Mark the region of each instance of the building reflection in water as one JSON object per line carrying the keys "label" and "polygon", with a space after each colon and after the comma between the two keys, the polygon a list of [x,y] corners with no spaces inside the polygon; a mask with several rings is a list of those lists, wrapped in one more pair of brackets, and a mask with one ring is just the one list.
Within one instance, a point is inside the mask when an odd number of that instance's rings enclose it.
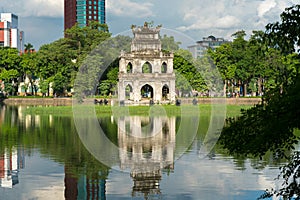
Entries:
{"label": "building reflection in water", "polygon": [[6,148],[3,153],[0,153],[0,187],[8,188],[12,188],[15,185],[19,183],[18,175],[19,171],[19,170],[24,168],[25,161],[25,157],[23,149],[21,147],[17,148],[13,148],[9,150],[9,149]]}
{"label": "building reflection in water", "polygon": [[[145,196],[158,195],[161,193],[160,188],[160,183],[162,176],[162,172],[165,170],[169,172],[174,170],[175,132],[176,118],[159,116],[155,117],[133,116],[118,117],[118,130],[117,137],[119,148],[119,162],[121,170],[129,170],[131,178],[133,179],[132,196]],[[89,172],[77,173],[76,167],[71,163],[65,163],[65,199],[106,199],[106,181],[108,174],[108,169],[103,169],[96,167]],[[25,155],[24,150],[20,147],[16,148],[4,148],[0,153],[0,187],[6,187],[10,188],[19,183],[18,176],[19,170],[24,168],[25,160]],[[10,107],[2,106],[0,116],[0,127],[4,122],[13,125],[17,125],[20,123],[27,130],[33,127],[42,127],[41,123],[48,121],[46,124],[50,129],[54,124],[54,120],[52,116],[42,117],[38,115],[32,115],[24,114],[23,107]],[[92,166],[86,166],[87,170]],[[113,117],[110,122],[114,122]]]}
{"label": "building reflection in water", "polygon": [[[7,188],[13,188],[13,186],[19,183],[19,178],[18,176],[19,170],[24,168],[25,166],[25,155],[24,150],[21,146],[17,147],[13,146],[9,148],[4,147],[0,149],[0,187]],[[9,121],[10,126],[11,126],[17,123],[18,119],[18,112],[15,111],[17,110],[11,109],[7,109],[7,107],[1,105],[0,108],[0,128],[1,128],[6,125],[6,120]],[[5,114],[10,113],[10,116]]]}
{"label": "building reflection in water", "polygon": [[65,193],[64,191],[65,199],[68,200],[81,199],[102,200],[106,199],[106,176],[107,176],[106,172],[100,171],[91,175],[82,174],[78,177],[77,177],[71,172],[73,167],[65,166],[65,180],[64,178],[65,186]]}
{"label": "building reflection in water", "polygon": [[132,190],[132,196],[138,196],[142,195],[146,197],[150,195],[160,195],[160,189],[159,187],[162,174],[162,170],[173,171],[174,167],[175,132],[175,125],[176,121],[175,117],[153,117],[131,116],[126,117],[120,117],[118,121],[118,141],[120,152],[119,151],[120,159],[120,168],[123,170],[129,169],[134,183]]}
{"label": "building reflection in water", "polygon": [[[24,114],[24,110],[26,110],[26,107],[24,106],[18,106],[18,116],[19,120],[24,122],[26,129],[28,129],[32,127],[40,127],[41,123],[41,116],[36,114],[35,115],[29,114]],[[52,117],[52,115],[49,115],[49,124],[51,125],[50,121]]]}

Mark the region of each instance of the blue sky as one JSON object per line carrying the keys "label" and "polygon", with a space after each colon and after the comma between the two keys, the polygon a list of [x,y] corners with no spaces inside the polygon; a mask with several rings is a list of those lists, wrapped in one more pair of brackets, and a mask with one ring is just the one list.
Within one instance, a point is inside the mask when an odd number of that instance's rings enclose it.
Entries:
{"label": "blue sky", "polygon": [[[191,38],[195,41],[200,40],[204,37],[211,35],[231,40],[231,35],[239,30],[245,30],[248,35],[254,30],[264,30],[265,25],[279,20],[279,16],[285,8],[295,4],[300,4],[300,0],[183,0],[150,0],[146,1],[142,0],[106,0],[107,8],[107,23],[113,35],[129,30],[132,24],[141,25],[146,21],[154,21],[155,24],[162,24],[164,28],[179,32]],[[43,44],[50,43],[62,37],[63,37],[63,8],[64,0],[0,0],[0,12],[11,12],[19,16],[19,28],[25,32],[25,43],[32,43],[37,50]]]}

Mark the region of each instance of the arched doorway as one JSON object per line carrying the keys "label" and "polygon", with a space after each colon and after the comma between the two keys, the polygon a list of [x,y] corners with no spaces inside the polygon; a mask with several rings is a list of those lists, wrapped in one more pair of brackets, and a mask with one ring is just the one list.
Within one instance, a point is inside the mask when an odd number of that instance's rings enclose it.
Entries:
{"label": "arched doorway", "polygon": [[141,88],[141,94],[142,98],[153,98],[153,92],[154,94],[153,89],[150,85],[147,84],[145,85]]}
{"label": "arched doorway", "polygon": [[162,98],[165,100],[167,100],[169,95],[169,87],[166,85],[164,85],[162,89]]}
{"label": "arched doorway", "polygon": [[142,67],[142,73],[152,73],[152,65],[148,62],[144,63],[144,65]]}
{"label": "arched doorway", "polygon": [[133,90],[131,85],[129,84],[128,84],[125,89],[125,98],[128,99],[132,99],[132,94]]}

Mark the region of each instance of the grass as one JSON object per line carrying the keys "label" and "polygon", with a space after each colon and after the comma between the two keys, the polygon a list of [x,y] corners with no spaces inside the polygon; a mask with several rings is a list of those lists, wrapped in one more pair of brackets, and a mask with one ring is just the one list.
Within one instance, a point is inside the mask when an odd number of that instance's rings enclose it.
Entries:
{"label": "grass", "polygon": [[[172,105],[166,105],[160,106],[156,105],[152,106],[127,106],[123,107],[115,106],[87,106],[88,105],[76,107],[68,106],[31,106],[26,108],[25,112],[26,114],[53,115],[73,115],[74,112],[81,115],[86,114],[88,115],[96,113],[97,116],[107,116],[116,115],[120,116],[135,115],[166,115],[171,116],[194,115],[207,115],[212,113],[212,107],[214,110],[214,115],[223,115],[225,111],[224,105],[218,105],[202,104],[197,106],[187,105],[178,106]],[[226,105],[226,116],[236,116],[240,114],[240,110],[249,108],[252,106],[236,105]]]}

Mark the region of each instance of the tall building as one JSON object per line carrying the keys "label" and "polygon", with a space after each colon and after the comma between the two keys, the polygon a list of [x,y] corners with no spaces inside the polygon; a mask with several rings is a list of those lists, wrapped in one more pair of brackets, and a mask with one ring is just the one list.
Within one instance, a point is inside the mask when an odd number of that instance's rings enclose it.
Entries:
{"label": "tall building", "polygon": [[200,41],[196,41],[198,42],[194,45],[188,46],[188,49],[192,54],[194,58],[201,57],[203,57],[206,52],[209,48],[213,49],[213,50],[218,47],[224,43],[228,43],[230,41],[228,41],[223,38],[217,38],[211,35],[212,36],[205,37]]}
{"label": "tall building", "polygon": [[9,47],[16,48],[20,51],[24,50],[22,49],[24,45],[24,32],[19,30],[18,25],[18,16],[14,14],[10,13],[1,13],[0,16],[0,47]]}
{"label": "tall building", "polygon": [[97,21],[103,24],[107,23],[106,22],[105,15],[105,0],[64,0],[64,28],[65,30],[72,27],[73,26],[77,23],[82,27],[88,25],[88,21]]}

